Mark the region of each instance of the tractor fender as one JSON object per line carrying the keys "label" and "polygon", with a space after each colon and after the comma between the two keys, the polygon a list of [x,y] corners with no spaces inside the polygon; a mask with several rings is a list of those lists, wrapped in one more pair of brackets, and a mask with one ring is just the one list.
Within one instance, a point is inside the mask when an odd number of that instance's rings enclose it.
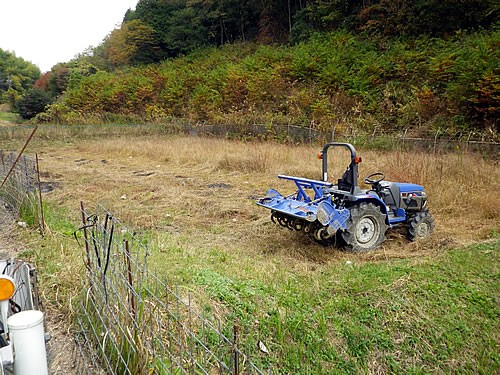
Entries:
{"label": "tractor fender", "polygon": [[384,202],[377,196],[369,194],[364,194],[356,197],[357,199],[353,203],[357,205],[362,203],[364,202],[371,203],[379,207],[381,211],[385,216],[386,214],[386,223],[387,221],[388,209]]}

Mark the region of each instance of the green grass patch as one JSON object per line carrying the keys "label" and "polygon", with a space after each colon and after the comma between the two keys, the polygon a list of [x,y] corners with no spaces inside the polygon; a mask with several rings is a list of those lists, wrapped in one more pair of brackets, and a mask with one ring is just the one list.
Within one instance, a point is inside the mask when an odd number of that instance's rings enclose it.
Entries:
{"label": "green grass patch", "polygon": [[408,373],[494,373],[500,369],[499,357],[497,352],[500,312],[497,297],[499,287],[498,270],[498,243],[453,250],[415,265],[409,259],[355,265],[335,264],[314,275],[289,275],[268,283],[257,273],[245,280],[201,266],[192,273],[192,282],[204,291],[212,301],[223,306],[229,316],[244,326],[243,332],[257,331],[247,336],[250,341],[263,340],[271,354],[260,358],[264,366],[270,364],[281,373],[307,374],[385,372]]}
{"label": "green grass patch", "polygon": [[27,194],[21,203],[19,207],[19,216],[20,220],[26,222],[26,224],[32,227],[39,226],[41,222],[40,202],[38,193],[37,189],[31,193]]}
{"label": "green grass patch", "polygon": [[[314,271],[304,272],[277,265],[275,273],[262,273],[259,264],[266,259],[227,252],[217,248],[193,249],[174,236],[164,235],[150,243],[151,257],[149,261],[161,275],[174,280],[192,292],[195,305],[219,316],[229,332],[235,320],[240,326],[240,341],[244,351],[250,350],[253,354],[252,361],[263,368],[272,368],[278,373],[308,374],[403,373],[417,374],[436,373],[496,373],[500,371],[500,359],[498,354],[500,310],[498,302],[499,279],[498,266],[499,262],[498,241],[445,252],[436,257],[418,260],[400,259],[372,262],[338,260],[317,267]],[[35,261],[41,271],[40,279],[50,298],[62,305],[79,292],[75,288],[82,270],[83,248],[71,237],[76,225],[66,219],[68,214],[51,205],[45,211],[50,234],[25,253]],[[257,344],[260,339],[268,348],[269,354],[259,352]],[[150,232],[146,237],[155,238]]]}
{"label": "green grass patch", "polygon": [[4,112],[0,111],[0,121],[15,123],[17,121],[19,121],[19,117],[17,114],[10,112]]}
{"label": "green grass patch", "polygon": [[[43,291],[45,308],[50,310],[54,309],[61,313],[71,315],[70,301],[79,293],[80,280],[83,274],[83,266],[84,248],[75,239],[73,234],[77,227],[77,221],[71,221],[67,211],[50,203],[44,203],[45,231],[42,237],[38,231],[27,231],[23,232],[25,247],[17,256],[32,263],[36,266],[38,274],[39,288]],[[33,221],[35,217],[28,208],[25,213],[25,220]]]}

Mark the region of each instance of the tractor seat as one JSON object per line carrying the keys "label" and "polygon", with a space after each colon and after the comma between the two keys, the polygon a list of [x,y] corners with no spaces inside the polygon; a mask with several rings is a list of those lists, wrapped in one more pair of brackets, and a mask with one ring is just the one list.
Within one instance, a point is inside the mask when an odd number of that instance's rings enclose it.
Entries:
{"label": "tractor seat", "polygon": [[353,179],[351,171],[351,167],[349,166],[343,174],[341,179],[338,179],[337,183],[338,189],[343,191],[350,192],[353,186]]}

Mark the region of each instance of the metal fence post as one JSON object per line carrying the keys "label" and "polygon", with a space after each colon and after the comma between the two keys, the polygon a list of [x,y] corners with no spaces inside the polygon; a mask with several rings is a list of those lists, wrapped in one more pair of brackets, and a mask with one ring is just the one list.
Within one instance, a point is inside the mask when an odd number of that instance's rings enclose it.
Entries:
{"label": "metal fence post", "polygon": [[91,270],[90,263],[90,255],[88,242],[88,238],[86,224],[86,216],[84,208],[83,201],[80,202],[80,207],[82,218],[82,225],[84,236],[85,247],[86,253],[86,265],[87,269],[90,273]]}
{"label": "metal fence post", "polygon": [[0,185],[0,190],[4,185],[5,183],[17,164],[20,158],[24,152],[26,148],[30,142],[36,131],[38,127],[36,125],[35,127],[19,153],[13,164],[9,171]]}
{"label": "metal fence post", "polygon": [[38,154],[35,154],[36,158],[36,166],[37,180],[38,186],[39,200],[40,212],[39,225],[42,236],[43,236],[45,229],[44,214],[43,207],[42,194],[41,189],[40,174],[39,163]]}
{"label": "metal fence post", "polygon": [[233,327],[233,348],[234,364],[233,375],[239,375],[239,359],[238,340],[239,338],[238,325],[235,323]]}
{"label": "metal fence post", "polygon": [[131,314],[134,320],[136,319],[135,301],[133,293],[133,284],[131,266],[130,257],[130,253],[129,244],[128,240],[125,240],[125,249],[126,253],[127,267],[128,283],[129,289],[128,293],[129,297],[129,302],[131,310]]}

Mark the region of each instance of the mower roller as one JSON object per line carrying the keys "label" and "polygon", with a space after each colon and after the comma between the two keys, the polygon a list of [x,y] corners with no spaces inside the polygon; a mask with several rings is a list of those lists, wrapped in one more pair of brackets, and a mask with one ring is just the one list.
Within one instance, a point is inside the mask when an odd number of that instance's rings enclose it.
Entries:
{"label": "mower roller", "polygon": [[[377,248],[384,240],[387,229],[405,226],[409,240],[413,241],[426,238],[434,231],[434,221],[427,208],[427,195],[423,186],[410,183],[386,181],[383,173],[377,172],[365,177],[364,182],[371,188],[363,191],[358,185],[358,165],[361,161],[354,147],[348,143],[331,142],[325,145],[318,156],[322,161],[322,180],[316,180],[279,174],[280,179],[292,181],[296,184],[296,192],[285,196],[274,189],[269,190],[264,198],[257,200],[258,205],[271,210],[271,221],[292,230],[304,232],[314,240],[324,245],[339,244],[347,250],[355,252],[364,252]],[[342,176],[335,184],[328,181],[328,151],[332,148],[344,148],[350,152],[350,163]]]}

